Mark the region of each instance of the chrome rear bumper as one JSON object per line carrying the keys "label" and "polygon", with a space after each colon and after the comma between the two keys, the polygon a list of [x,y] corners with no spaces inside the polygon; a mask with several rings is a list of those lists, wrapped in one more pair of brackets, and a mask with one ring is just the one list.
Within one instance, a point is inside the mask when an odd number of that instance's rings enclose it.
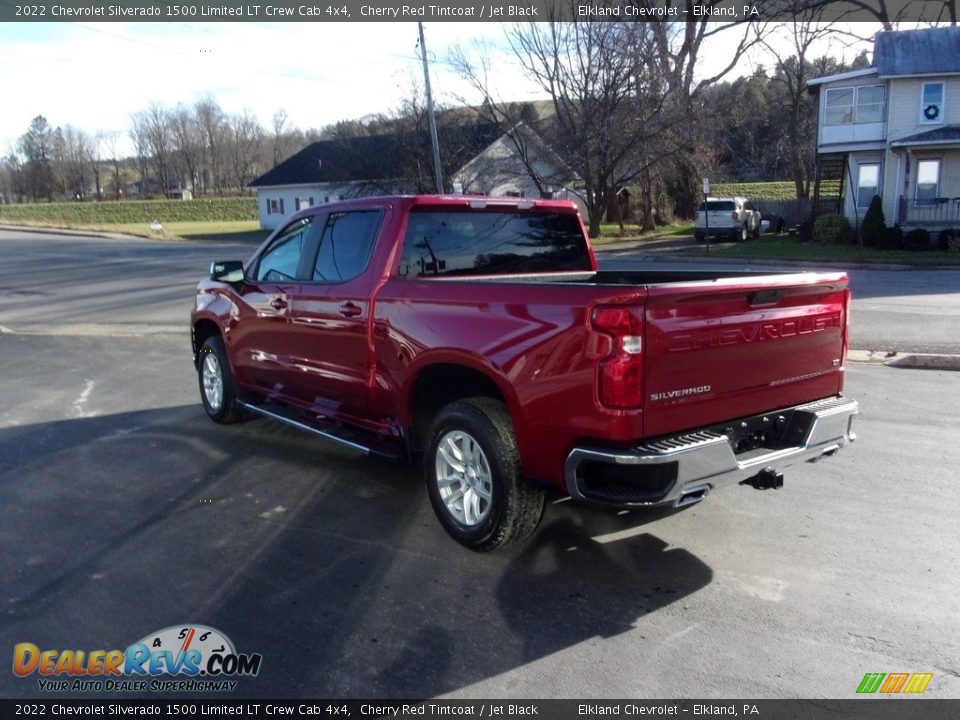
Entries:
{"label": "chrome rear bumper", "polygon": [[[841,397],[835,397],[654,441],[629,449],[609,449],[593,447],[577,447],[568,455],[565,465],[566,489],[572,498],[625,506],[680,506],[700,501],[711,489],[747,480],[765,471],[777,472],[788,466],[829,456],[856,439],[851,423],[858,410],[857,402]],[[744,439],[760,438],[755,444]],[[743,444],[755,446],[743,450]]]}

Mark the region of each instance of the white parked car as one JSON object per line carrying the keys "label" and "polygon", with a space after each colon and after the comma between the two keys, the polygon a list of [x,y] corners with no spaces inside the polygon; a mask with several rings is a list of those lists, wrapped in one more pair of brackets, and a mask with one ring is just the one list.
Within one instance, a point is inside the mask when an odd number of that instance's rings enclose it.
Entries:
{"label": "white parked car", "polygon": [[761,214],[748,198],[735,197],[733,198],[709,198],[701,204],[696,217],[694,235],[698,242],[705,241],[708,230],[711,237],[729,238],[735,241],[745,241],[759,236],[761,231]]}

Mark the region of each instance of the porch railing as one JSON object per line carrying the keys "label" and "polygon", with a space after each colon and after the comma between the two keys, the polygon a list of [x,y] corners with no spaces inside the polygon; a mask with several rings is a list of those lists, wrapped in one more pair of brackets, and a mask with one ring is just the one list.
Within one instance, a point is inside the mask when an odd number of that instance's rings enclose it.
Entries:
{"label": "porch railing", "polygon": [[960,227],[960,197],[941,197],[924,200],[908,199],[901,196],[899,199],[898,222],[907,225],[934,226],[955,226]]}

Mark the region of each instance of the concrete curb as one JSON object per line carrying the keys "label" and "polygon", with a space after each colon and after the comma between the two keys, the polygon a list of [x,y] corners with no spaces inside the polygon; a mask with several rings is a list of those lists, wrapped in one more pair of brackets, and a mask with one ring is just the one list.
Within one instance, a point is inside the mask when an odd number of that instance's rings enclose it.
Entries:
{"label": "concrete curb", "polygon": [[953,355],[926,353],[908,353],[856,350],[850,350],[847,357],[850,362],[870,364],[882,364],[892,368],[941,370],[950,371],[960,371],[960,355]]}

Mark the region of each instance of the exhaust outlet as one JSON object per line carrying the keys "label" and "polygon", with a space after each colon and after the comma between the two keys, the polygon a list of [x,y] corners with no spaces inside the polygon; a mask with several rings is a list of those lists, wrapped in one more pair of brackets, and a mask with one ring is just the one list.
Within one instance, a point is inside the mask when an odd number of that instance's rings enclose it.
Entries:
{"label": "exhaust outlet", "polygon": [[777,489],[782,487],[784,482],[784,478],[783,474],[768,467],[755,476],[745,481],[748,484],[757,489]]}

